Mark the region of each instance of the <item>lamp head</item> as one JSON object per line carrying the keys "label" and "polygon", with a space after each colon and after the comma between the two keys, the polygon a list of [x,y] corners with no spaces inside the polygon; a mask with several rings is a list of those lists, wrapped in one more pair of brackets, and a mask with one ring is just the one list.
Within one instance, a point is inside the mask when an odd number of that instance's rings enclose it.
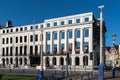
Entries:
{"label": "lamp head", "polygon": [[103,10],[104,6],[105,5],[102,5],[97,7],[101,10]]}

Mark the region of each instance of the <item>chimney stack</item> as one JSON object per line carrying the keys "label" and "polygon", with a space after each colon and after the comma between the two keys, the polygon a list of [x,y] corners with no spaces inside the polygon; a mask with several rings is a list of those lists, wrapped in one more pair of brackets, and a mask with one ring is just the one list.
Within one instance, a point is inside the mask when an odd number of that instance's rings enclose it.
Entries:
{"label": "chimney stack", "polygon": [[10,20],[9,19],[6,23],[6,27],[8,28],[12,27],[12,21]]}

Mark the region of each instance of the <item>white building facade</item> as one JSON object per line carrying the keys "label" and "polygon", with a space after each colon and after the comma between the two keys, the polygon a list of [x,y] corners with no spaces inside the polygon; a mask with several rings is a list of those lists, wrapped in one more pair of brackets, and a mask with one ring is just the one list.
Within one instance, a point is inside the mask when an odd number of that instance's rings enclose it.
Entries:
{"label": "white building facade", "polygon": [[[99,54],[99,28],[96,24],[97,19],[95,19],[92,12],[87,13],[69,16],[45,20],[43,23],[26,25],[20,26],[11,27],[0,29],[0,54],[2,62],[2,66],[5,67],[9,65],[13,65],[16,67],[18,67],[26,65],[30,65],[31,67],[35,67],[35,66],[40,64],[40,58],[41,58],[40,54],[41,44],[44,44],[43,45],[43,63],[44,69],[52,68],[57,69],[64,69],[66,64],[67,59],[68,61],[68,66],[72,71],[72,69],[77,70],[81,70],[85,69],[87,70],[91,70],[93,65],[92,60],[90,60],[90,54],[88,53],[95,51],[96,49],[96,53]],[[69,61],[66,57],[66,53],[69,53]],[[41,32],[43,35],[42,43],[41,42]]]}

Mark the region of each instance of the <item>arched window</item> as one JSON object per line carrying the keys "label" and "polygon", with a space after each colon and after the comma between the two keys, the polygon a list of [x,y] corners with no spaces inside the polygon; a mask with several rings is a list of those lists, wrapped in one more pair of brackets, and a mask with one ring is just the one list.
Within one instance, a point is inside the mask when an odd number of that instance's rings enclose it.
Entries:
{"label": "arched window", "polygon": [[20,58],[20,65],[22,65],[22,58]]}
{"label": "arched window", "polygon": [[5,65],[5,59],[4,58],[2,59],[3,65],[4,67]]}
{"label": "arched window", "polygon": [[46,61],[45,59],[46,63],[46,67],[47,67],[51,66],[49,64],[49,59],[50,61],[49,57],[46,57]]}
{"label": "arched window", "polygon": [[53,61],[53,65],[56,65],[56,57],[54,57],[52,63]]}
{"label": "arched window", "polygon": [[26,66],[27,62],[27,58],[24,58],[24,63]]}
{"label": "arched window", "polygon": [[10,64],[13,64],[13,60],[14,59],[10,58]]}
{"label": "arched window", "polygon": [[83,65],[86,66],[88,65],[88,56],[83,56]]}
{"label": "arched window", "polygon": [[64,58],[62,56],[60,59],[60,65],[64,65]]}
{"label": "arched window", "polygon": [[18,58],[15,59],[16,63],[16,67],[18,67]]}
{"label": "arched window", "polygon": [[79,65],[79,61],[80,63],[79,58],[80,57],[76,57],[75,60],[75,65]]}
{"label": "arched window", "polygon": [[7,57],[6,60],[6,64],[9,64],[9,61]]}

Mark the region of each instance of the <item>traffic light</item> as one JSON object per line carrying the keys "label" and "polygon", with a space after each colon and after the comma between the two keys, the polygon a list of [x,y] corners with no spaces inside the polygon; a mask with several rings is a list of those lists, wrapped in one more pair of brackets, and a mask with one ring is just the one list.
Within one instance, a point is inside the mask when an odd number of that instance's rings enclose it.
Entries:
{"label": "traffic light", "polygon": [[93,52],[90,52],[90,60],[93,60]]}

